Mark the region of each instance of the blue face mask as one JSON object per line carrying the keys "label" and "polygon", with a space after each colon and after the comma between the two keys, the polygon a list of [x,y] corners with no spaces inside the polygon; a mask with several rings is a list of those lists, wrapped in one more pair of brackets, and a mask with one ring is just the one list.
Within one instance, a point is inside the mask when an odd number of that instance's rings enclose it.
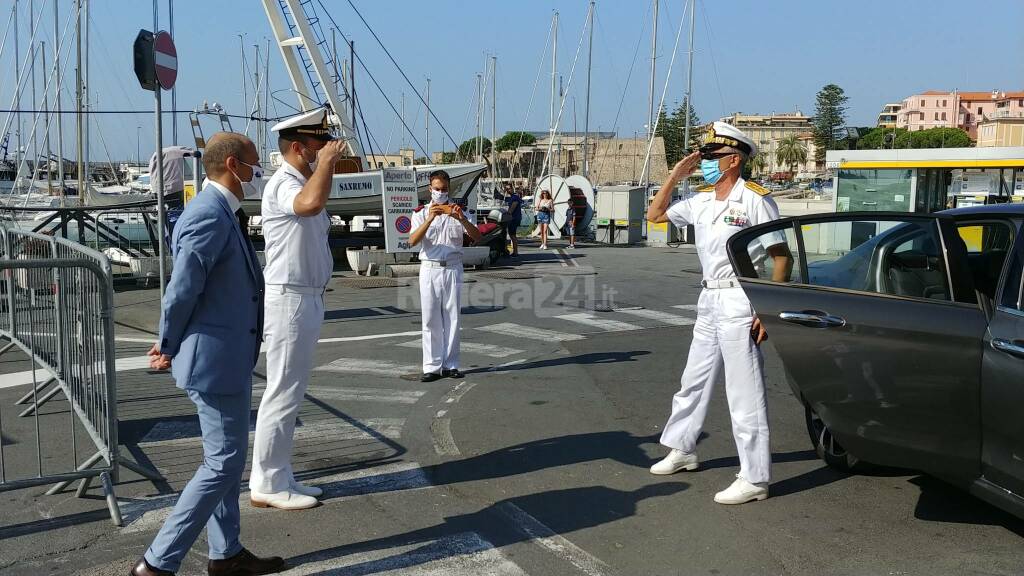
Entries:
{"label": "blue face mask", "polygon": [[702,160],[700,165],[703,177],[708,184],[714,184],[721,178],[722,174],[719,167],[719,159],[712,159],[710,160]]}

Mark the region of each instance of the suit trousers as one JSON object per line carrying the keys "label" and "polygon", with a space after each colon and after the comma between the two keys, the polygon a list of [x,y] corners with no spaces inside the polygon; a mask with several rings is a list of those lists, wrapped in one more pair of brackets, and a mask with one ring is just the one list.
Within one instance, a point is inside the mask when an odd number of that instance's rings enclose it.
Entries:
{"label": "suit trousers", "polygon": [[420,267],[419,280],[422,315],[422,331],[423,373],[437,372],[443,369],[459,369],[460,329],[460,296],[463,280],[463,268],[460,262],[442,267],[430,262],[423,262]]}
{"label": "suit trousers", "polygon": [[268,284],[265,296],[265,319],[264,346],[267,362],[267,387],[260,403],[255,429],[250,489],[269,494],[288,490],[294,478],[291,462],[294,444],[293,436],[298,412],[308,386],[324,316],[323,292],[298,292]]}
{"label": "suit trousers", "polygon": [[762,353],[751,336],[753,310],[741,288],[703,289],[698,300],[698,316],[693,329],[693,336],[685,368],[681,378],[681,389],[673,397],[671,414],[665,426],[660,440],[663,445],[689,453],[694,452],[707,412],[712,390],[719,373],[724,364],[726,392],[734,437],[740,462],[740,475],[750,483],[770,482],[770,447]]}
{"label": "suit trousers", "polygon": [[173,510],[145,554],[146,560],[155,568],[175,572],[205,526],[208,532],[209,559],[223,559],[232,557],[243,549],[239,540],[240,524],[239,500],[241,480],[248,451],[248,443],[251,389],[243,393],[227,395],[205,393],[187,389],[188,395],[197,407],[202,436],[204,459],[194,476],[184,488]]}

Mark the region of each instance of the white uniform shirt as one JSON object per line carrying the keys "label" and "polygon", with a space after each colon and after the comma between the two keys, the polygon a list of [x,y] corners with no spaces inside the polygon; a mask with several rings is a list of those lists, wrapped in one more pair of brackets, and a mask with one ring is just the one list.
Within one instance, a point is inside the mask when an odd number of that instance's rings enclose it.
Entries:
{"label": "white uniform shirt", "polygon": [[[731,236],[742,229],[779,218],[778,208],[769,195],[762,196],[746,185],[746,181],[740,178],[735,184],[725,202],[716,202],[714,189],[703,192],[689,192],[680,200],[670,206],[666,215],[673,224],[680,227],[692,224],[695,229],[695,242],[705,280],[735,278],[736,274],[727,256],[727,243]],[[785,237],[778,232],[760,237],[760,250],[785,241]]]}
{"label": "white uniform shirt", "polygon": [[[456,217],[443,214],[435,217],[420,243],[421,248],[419,254],[420,260],[437,261],[461,261],[463,254],[463,237],[465,229]],[[426,221],[431,204],[428,204],[412,215],[412,230],[417,230]]]}
{"label": "white uniform shirt", "polygon": [[203,186],[211,185],[217,189],[227,202],[231,212],[235,213],[240,207],[240,201],[235,194],[224,186],[213,180],[206,180]]}
{"label": "white uniform shirt", "polygon": [[266,247],[266,264],[264,272],[266,284],[282,284],[322,289],[330,279],[333,268],[333,260],[328,243],[330,219],[325,209],[318,214],[307,217],[297,216],[294,211],[294,200],[308,180],[300,172],[286,161],[271,177],[266,184],[262,196],[262,226]]}

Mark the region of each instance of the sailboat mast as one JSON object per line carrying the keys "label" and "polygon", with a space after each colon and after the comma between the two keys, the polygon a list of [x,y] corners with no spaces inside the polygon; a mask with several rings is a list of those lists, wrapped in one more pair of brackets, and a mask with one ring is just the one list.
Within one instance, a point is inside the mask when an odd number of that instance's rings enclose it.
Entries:
{"label": "sailboat mast", "polygon": [[64,191],[64,177],[63,136],[62,128],[61,95],[60,50],[61,45],[59,32],[58,11],[59,4],[54,1],[53,10],[54,42],[54,76],[56,80],[55,87],[55,97],[56,123],[58,158],[58,179],[61,197],[63,197]]}
{"label": "sailboat mast", "polygon": [[492,105],[491,110],[492,114],[491,123],[491,131],[492,135],[491,142],[492,146],[491,157],[492,171],[491,169],[492,183],[498,176],[497,172],[498,166],[496,143],[497,139],[496,128],[496,56],[491,56],[492,90]]}
{"label": "sailboat mast", "polygon": [[583,174],[585,178],[589,179],[590,174],[589,151],[589,123],[591,83],[592,57],[595,1],[591,0],[588,15],[589,37],[587,74],[586,96],[584,126],[583,149]]}
{"label": "sailboat mast", "polygon": [[[44,137],[44,145],[46,162],[47,178],[47,190],[48,194],[52,194],[52,171],[51,167],[52,155],[51,150],[49,121],[48,114],[48,90],[44,90],[42,108],[44,117],[48,118],[44,123],[45,128]],[[41,56],[43,73],[45,78],[47,69],[46,60],[46,48],[45,41],[41,41]]]}
{"label": "sailboat mast", "polygon": [[694,7],[697,0],[690,0],[690,5],[691,11],[690,16],[691,24],[689,32],[688,65],[687,85],[686,96],[686,109],[683,111],[686,118],[684,132],[684,147],[689,153],[691,123],[690,122],[690,110],[692,107],[692,82],[693,60],[694,22]]}
{"label": "sailboat mast", "polygon": [[[653,26],[651,56],[651,71],[649,89],[649,109],[647,131],[647,139],[649,143],[653,137],[655,118],[654,106],[655,96],[656,58],[658,24],[659,0],[653,0]],[[649,180],[646,169],[644,171],[643,178],[645,187],[649,184]]]}
{"label": "sailboat mast", "polygon": [[[32,108],[35,109],[37,105],[36,82],[35,70],[36,66],[35,31],[36,32],[34,11],[35,5],[34,0],[30,0],[29,7],[29,29],[32,33],[29,48],[32,54],[29,66],[31,85]],[[30,180],[34,182],[36,174],[38,170],[39,158],[38,140],[33,130],[32,140],[33,148],[33,167],[32,176]]]}
{"label": "sailboat mast", "polygon": [[77,188],[81,198],[84,188],[84,161],[83,153],[84,147],[83,138],[82,91],[82,80],[81,19],[82,3],[86,0],[76,0],[76,122],[76,138],[77,164],[76,168]]}
{"label": "sailboat mast", "polygon": [[428,163],[432,163],[432,158],[429,158],[430,143],[429,139],[430,127],[430,80],[429,76],[426,80],[425,103],[426,107],[425,120],[425,138],[424,145],[426,149],[425,151],[428,155]]}
{"label": "sailboat mast", "polygon": [[482,159],[481,123],[482,105],[483,96],[482,93],[482,77],[480,73],[477,73],[477,91],[476,96],[477,102],[476,125],[476,140],[475,144],[476,160],[479,163]]}

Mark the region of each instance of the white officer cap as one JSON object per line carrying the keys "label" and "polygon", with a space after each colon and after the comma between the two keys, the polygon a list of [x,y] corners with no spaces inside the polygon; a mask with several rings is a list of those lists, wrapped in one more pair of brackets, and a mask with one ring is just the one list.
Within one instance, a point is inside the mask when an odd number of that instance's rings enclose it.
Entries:
{"label": "white officer cap", "polygon": [[715,121],[710,126],[704,136],[700,150],[702,153],[711,152],[723,147],[731,147],[746,153],[749,158],[757,154],[758,148],[752,139],[743,132],[734,126],[720,121]]}
{"label": "white officer cap", "polygon": [[278,132],[281,137],[298,136],[305,136],[326,141],[333,140],[328,121],[328,108],[318,108],[286,119],[274,125],[272,131]]}

